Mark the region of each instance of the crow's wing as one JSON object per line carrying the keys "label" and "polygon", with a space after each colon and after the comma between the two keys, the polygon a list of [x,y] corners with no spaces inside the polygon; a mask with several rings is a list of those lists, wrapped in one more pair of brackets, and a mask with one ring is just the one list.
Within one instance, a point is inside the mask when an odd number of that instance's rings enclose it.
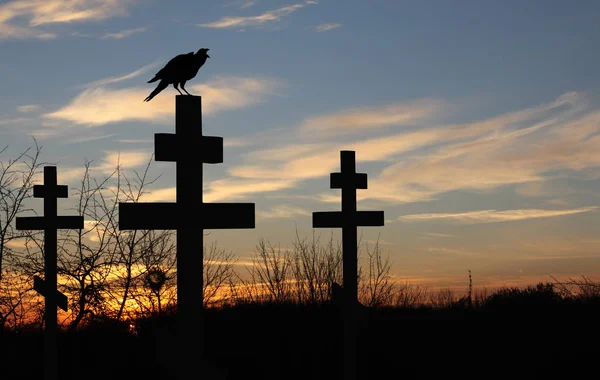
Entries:
{"label": "crow's wing", "polygon": [[173,58],[160,70],[156,74],[148,83],[151,83],[160,79],[165,79],[171,81],[182,71],[194,55],[191,51],[190,53],[177,55],[177,56]]}

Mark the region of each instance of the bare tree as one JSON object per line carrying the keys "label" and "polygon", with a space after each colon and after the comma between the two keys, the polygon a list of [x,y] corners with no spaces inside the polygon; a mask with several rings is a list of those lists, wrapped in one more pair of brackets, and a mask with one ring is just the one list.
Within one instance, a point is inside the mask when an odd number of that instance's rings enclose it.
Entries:
{"label": "bare tree", "polygon": [[38,308],[41,304],[41,300],[33,290],[31,284],[31,278],[26,277],[14,269],[7,269],[1,281],[0,286],[0,311],[3,311],[0,315],[0,335],[2,335],[5,326],[10,325],[14,331],[25,325],[28,321],[32,320],[37,313]]}
{"label": "bare tree", "polygon": [[87,226],[81,230],[67,231],[62,233],[61,246],[59,257],[59,273],[66,283],[62,287],[70,296],[73,316],[70,325],[71,330],[76,329],[86,315],[93,315],[101,313],[105,310],[106,299],[103,294],[114,263],[113,240],[108,228],[103,224],[103,219],[113,216],[104,209],[105,201],[103,191],[114,173],[98,182],[90,177],[90,162],[85,162],[85,170],[80,187],[76,190],[77,202],[75,209],[78,215],[83,215]]}
{"label": "bare tree", "polygon": [[131,181],[122,171],[120,165],[115,170],[116,184],[109,199],[102,197],[102,202],[100,207],[103,212],[103,226],[109,233],[114,244],[113,248],[114,256],[113,262],[116,269],[112,274],[110,294],[112,298],[119,305],[115,318],[119,321],[123,316],[134,281],[143,274],[144,262],[144,256],[153,253],[155,239],[163,239],[170,235],[168,231],[159,234],[146,230],[122,231],[118,229],[117,215],[119,202],[138,202],[146,192],[146,188],[159,178],[149,179],[148,175],[153,156],[151,156],[146,165],[144,171],[140,173],[134,170],[134,177]]}
{"label": "bare tree", "polygon": [[313,234],[312,239],[300,238],[296,231],[296,237],[294,242],[293,265],[293,275],[295,286],[295,291],[298,302],[304,302],[313,303],[326,302],[331,296],[331,288],[333,283],[342,284],[342,249],[340,243],[334,244],[332,235],[329,241],[324,245],[321,244],[320,239]]}
{"label": "bare tree", "polygon": [[234,277],[234,267],[237,261],[233,253],[224,249],[218,247],[217,242],[214,242],[209,245],[204,247],[204,261],[203,265],[204,287],[204,308],[216,302],[220,301],[224,298],[223,291],[227,284],[231,282]]}
{"label": "bare tree", "polygon": [[[32,197],[31,190],[34,184],[35,177],[39,174],[44,163],[39,161],[41,152],[41,148],[33,138],[35,147],[30,147],[18,155],[13,159],[9,159],[8,162],[0,161],[0,279],[2,278],[3,272],[3,263],[6,255],[11,253],[11,248],[9,244],[12,240],[21,238],[26,235],[22,232],[16,232],[13,222],[20,213],[30,210],[25,208],[25,201]],[[6,153],[8,146],[6,146],[0,150],[0,154]]]}
{"label": "bare tree", "polygon": [[[0,161],[0,331],[11,317],[15,323],[24,317],[27,305],[23,302],[27,292],[31,287],[26,281],[31,279],[23,278],[8,264],[8,268],[4,265],[7,260],[12,260],[12,255],[18,254],[17,239],[23,239],[27,237],[27,231],[16,231],[14,224],[16,217],[26,211],[31,211],[26,206],[26,202],[32,195],[31,190],[34,184],[36,177],[45,163],[40,162],[41,148],[33,138],[34,145],[21,152],[13,159],[6,161]],[[0,150],[0,154],[7,153],[8,145]]]}
{"label": "bare tree", "polygon": [[430,298],[428,288],[417,285],[410,284],[408,281],[404,283],[395,283],[394,293],[391,306],[403,308],[412,308],[422,306],[426,304]]}
{"label": "bare tree", "polygon": [[370,250],[368,243],[365,247],[367,255],[367,261],[368,271],[361,270],[361,275],[366,274],[365,280],[361,278],[359,292],[364,304],[371,307],[376,307],[384,305],[391,305],[394,293],[394,284],[390,276],[391,264],[388,257],[383,258],[381,250],[379,236]]}
{"label": "bare tree", "polygon": [[290,300],[291,287],[289,273],[291,262],[289,252],[286,251],[282,253],[281,248],[261,238],[256,247],[256,254],[253,260],[254,265],[252,266],[251,275],[254,282],[258,282],[260,286],[257,288],[261,289],[261,293],[267,300],[275,302],[282,302]]}
{"label": "bare tree", "polygon": [[134,276],[131,285],[131,298],[132,304],[130,308],[133,312],[139,315],[151,315],[156,314],[161,315],[165,309],[172,305],[176,302],[176,247],[173,237],[175,233],[166,231],[150,231],[140,243],[141,259],[143,267],[138,275]]}

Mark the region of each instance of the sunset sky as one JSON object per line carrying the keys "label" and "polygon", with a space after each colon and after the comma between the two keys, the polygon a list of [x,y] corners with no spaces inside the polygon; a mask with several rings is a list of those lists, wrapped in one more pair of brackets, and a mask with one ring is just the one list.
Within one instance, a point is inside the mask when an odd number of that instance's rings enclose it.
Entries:
{"label": "sunset sky", "polygon": [[[256,229],[212,231],[205,241],[215,241],[247,261],[260,237],[290,248],[297,230],[301,236],[311,236],[311,212],[340,210],[340,191],[329,189],[329,173],[339,171],[340,150],[356,150],[357,170],[368,174],[369,190],[359,190],[358,210],[384,210],[386,226],[361,229],[364,243],[380,238],[384,251],[393,262],[393,275],[400,281],[466,288],[470,268],[475,286],[523,285],[584,275],[600,280],[600,25],[599,1],[452,1],[330,0],[308,1],[246,0],[201,1],[115,0],[23,0],[2,2],[0,9],[0,145],[11,145],[2,161],[31,145],[33,135],[43,147],[42,160],[58,163],[59,183],[77,187],[86,160],[92,160],[92,174],[100,177],[113,171],[119,154],[126,171],[142,170],[153,151],[153,134],[174,132],[174,100],[177,93],[171,86],[147,104],[142,101],[156,86],[146,83],[173,56],[208,47],[210,58],[186,88],[203,99],[204,134],[224,137],[224,164],[204,166],[205,202],[256,202]],[[163,176],[149,188],[145,201],[174,201],[174,163],[154,162],[150,173]],[[69,213],[69,199],[58,201],[64,213]],[[313,230],[327,240],[332,230]]]}

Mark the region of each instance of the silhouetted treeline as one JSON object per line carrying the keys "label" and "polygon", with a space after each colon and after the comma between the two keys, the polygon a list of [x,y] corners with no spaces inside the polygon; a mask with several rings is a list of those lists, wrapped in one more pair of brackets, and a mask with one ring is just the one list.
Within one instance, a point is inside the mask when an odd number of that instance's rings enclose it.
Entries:
{"label": "silhouetted treeline", "polygon": [[[597,325],[600,315],[600,296],[588,294],[576,296],[564,294],[556,284],[539,284],[525,289],[503,288],[471,302],[465,297],[442,306],[438,305],[403,307],[363,307],[359,324],[359,369],[362,379],[399,378],[417,373],[424,378],[441,375],[474,378],[490,378],[500,374],[513,375],[509,378],[538,378],[563,372],[572,378],[585,370],[595,370],[596,342],[599,337]],[[227,379],[339,379],[339,366],[341,362],[341,326],[340,311],[329,302],[306,304],[266,301],[205,310],[207,362],[227,375]],[[119,376],[140,379],[167,379],[174,352],[175,313],[167,308],[161,316],[146,317],[131,321],[120,321],[104,318],[91,319],[75,331],[61,333],[61,379],[103,379]],[[37,379],[41,377],[42,347],[39,325],[14,331],[6,330],[1,339],[2,379]]]}

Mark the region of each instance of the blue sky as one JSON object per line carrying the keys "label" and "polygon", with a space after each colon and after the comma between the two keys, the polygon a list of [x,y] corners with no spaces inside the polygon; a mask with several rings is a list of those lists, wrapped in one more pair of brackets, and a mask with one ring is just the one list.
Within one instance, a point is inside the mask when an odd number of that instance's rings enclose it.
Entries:
{"label": "blue sky", "polygon": [[[438,286],[464,286],[470,268],[476,285],[526,284],[545,279],[600,275],[598,230],[600,198],[600,85],[599,26],[600,6],[597,2],[519,1],[247,1],[69,0],[25,0],[0,3],[0,141],[14,152],[28,147],[34,135],[43,147],[43,159],[57,162],[60,182],[76,187],[85,160],[93,160],[92,174],[103,175],[114,166],[119,153],[126,170],[141,169],[153,151],[153,134],[174,132],[174,88],[168,88],[147,104],[142,102],[155,86],[146,82],[173,56],[207,47],[211,57],[187,87],[190,92],[203,96],[204,134],[225,137],[225,163],[205,168],[205,201],[257,202],[257,229],[251,230],[213,231],[209,237],[244,257],[251,254],[260,236],[290,246],[296,229],[302,234],[311,234],[311,211],[339,210],[339,190],[329,190],[329,173],[339,171],[339,150],[356,150],[357,170],[369,174],[369,190],[359,190],[359,210],[385,210],[386,227],[363,229],[365,242],[380,236],[398,279]],[[146,201],[173,201],[173,163],[152,163],[152,173],[163,175],[152,187]]]}

